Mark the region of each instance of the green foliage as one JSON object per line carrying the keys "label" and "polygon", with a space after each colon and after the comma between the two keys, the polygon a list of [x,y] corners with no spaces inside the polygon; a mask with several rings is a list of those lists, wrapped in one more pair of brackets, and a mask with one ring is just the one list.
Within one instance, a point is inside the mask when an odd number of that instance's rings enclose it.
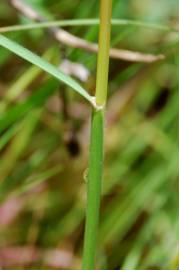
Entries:
{"label": "green foliage", "polygon": [[61,81],[69,86],[80,94],[92,103],[92,99],[91,98],[88,94],[78,83],[68,76],[62,73],[62,72],[52,65],[44,60],[42,58],[16,43],[2,35],[0,35],[0,45],[11,51],[29,62],[39,67],[43,70],[47,72],[54,77],[60,81]]}
{"label": "green foliage", "polygon": [[[166,270],[178,270],[178,249],[179,229],[178,218],[179,136],[178,118],[179,114],[178,72],[179,68],[178,34],[172,31],[177,28],[179,6],[177,1],[123,1],[114,0],[113,19],[127,19],[128,24],[112,26],[112,46],[147,53],[157,54],[166,53],[166,59],[155,64],[143,64],[114,60],[110,60],[109,89],[105,128],[105,154],[104,179],[102,187],[102,196],[97,261],[97,269],[104,270]],[[95,80],[96,56],[81,49],[75,49],[57,44],[45,29],[40,30],[27,30],[9,33],[7,38],[1,35],[1,44],[12,49],[15,54],[26,52],[22,56],[32,63],[32,67],[1,46],[0,51],[0,180],[0,210],[13,200],[14,209],[0,213],[0,260],[4,257],[1,252],[8,247],[19,248],[34,247],[43,252],[35,263],[21,263],[1,266],[5,269],[62,269],[47,262],[47,254],[49,250],[68,251],[72,258],[63,257],[68,265],[65,269],[81,270],[86,198],[86,184],[82,177],[88,167],[89,111],[89,104],[83,101],[75,92],[70,90],[74,85],[71,79],[67,80],[56,67],[65,59],[81,63],[88,68],[90,75],[87,81],[83,82],[83,86],[75,82],[75,90],[87,89],[94,94]],[[97,1],[80,0],[40,1],[27,1],[50,21],[63,21],[70,20],[67,31],[89,41],[97,42],[98,27],[91,22],[84,27],[79,19],[97,18],[99,10]],[[15,25],[27,27],[28,23],[34,23],[21,15],[4,0],[0,4],[0,22],[2,27]],[[135,25],[135,21],[145,22],[149,26],[166,26],[153,28]],[[4,213],[10,213],[12,220],[5,219]],[[32,51],[38,55],[43,55],[45,61],[31,53]],[[82,90],[83,94],[91,101],[91,96]],[[61,83],[61,79],[65,80],[66,85]],[[40,70],[45,67],[46,74]],[[27,46],[30,51],[26,51]]]}

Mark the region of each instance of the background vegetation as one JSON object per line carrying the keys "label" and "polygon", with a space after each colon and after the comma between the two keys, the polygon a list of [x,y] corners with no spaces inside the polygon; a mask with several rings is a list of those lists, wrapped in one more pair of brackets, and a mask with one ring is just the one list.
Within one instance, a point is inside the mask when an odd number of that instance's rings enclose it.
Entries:
{"label": "background vegetation", "polygon": [[[178,211],[179,199],[179,120],[179,75],[179,53],[178,49],[179,33],[179,6],[177,0],[129,0],[113,0],[113,18],[130,20],[112,27],[111,46],[128,51],[117,51],[117,57],[112,57],[110,63],[109,86],[105,143],[105,166],[99,237],[99,251],[97,257],[97,269],[106,270],[179,270],[179,215]],[[90,107],[85,101],[63,84],[58,82],[35,66],[28,63],[0,46],[0,262],[1,269],[80,269],[84,230],[84,221],[86,198],[86,185],[88,170],[88,152]],[[16,1],[0,0],[0,32],[43,57],[76,79],[93,95],[95,90],[96,54],[90,51],[87,44],[81,47],[75,39],[76,45],[70,43],[70,39],[65,43],[54,38],[55,28],[5,32],[4,26],[13,25],[24,25],[34,22],[22,10],[17,8]],[[95,0],[62,0],[58,1],[42,0],[29,0],[22,2],[31,6],[38,16],[38,20],[67,20],[98,18],[100,4]],[[98,32],[98,25],[85,25],[79,21],[78,26],[61,27],[78,38],[92,42],[97,42]]]}

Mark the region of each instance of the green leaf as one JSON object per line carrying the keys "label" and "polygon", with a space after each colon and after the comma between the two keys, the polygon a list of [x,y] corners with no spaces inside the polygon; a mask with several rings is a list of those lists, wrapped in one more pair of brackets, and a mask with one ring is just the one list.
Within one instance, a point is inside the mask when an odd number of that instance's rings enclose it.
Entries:
{"label": "green leaf", "polygon": [[74,80],[70,77],[59,71],[59,69],[54,66],[37,55],[20,45],[6,37],[2,35],[0,35],[0,45],[9,50],[15,54],[26,60],[31,63],[39,67],[60,81],[64,82],[67,85],[80,94],[87,100],[92,104],[93,104],[93,98],[87,93],[85,89],[81,86]]}

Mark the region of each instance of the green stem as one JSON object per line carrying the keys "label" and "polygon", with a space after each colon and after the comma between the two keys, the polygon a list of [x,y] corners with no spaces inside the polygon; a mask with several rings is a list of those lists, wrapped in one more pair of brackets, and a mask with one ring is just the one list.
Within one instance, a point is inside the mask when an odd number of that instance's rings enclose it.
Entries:
{"label": "green stem", "polygon": [[92,115],[91,126],[90,154],[89,161],[89,170],[87,190],[87,201],[86,220],[85,235],[84,244],[83,263],[82,270],[94,270],[95,266],[95,258],[97,242],[99,216],[100,208],[101,186],[103,170],[103,155],[104,123],[104,114],[107,92],[108,79],[109,59],[110,37],[111,24],[111,20],[112,0],[101,0],[100,13],[100,23],[99,44],[99,48],[97,68],[96,97],[97,110],[93,109]]}
{"label": "green stem", "polygon": [[111,16],[112,4],[112,0],[101,0],[100,17],[100,23],[99,44],[99,49],[97,66],[97,70],[96,91],[96,101],[97,105],[104,106],[106,102],[107,94],[108,79],[109,61],[110,38],[111,26]]}
{"label": "green stem", "polygon": [[90,149],[89,168],[87,190],[88,190],[87,195],[86,223],[84,244],[83,259],[83,265],[82,270],[93,270],[95,263],[95,258],[97,239],[98,224],[99,216],[100,203],[101,185],[103,166],[103,121],[104,115],[102,110],[98,111],[93,111],[92,115],[91,124],[91,134]]}

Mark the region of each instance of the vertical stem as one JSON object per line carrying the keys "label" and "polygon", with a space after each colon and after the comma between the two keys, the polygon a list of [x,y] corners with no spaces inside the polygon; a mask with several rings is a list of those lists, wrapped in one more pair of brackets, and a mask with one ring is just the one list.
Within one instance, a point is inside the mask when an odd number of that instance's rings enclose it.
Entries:
{"label": "vertical stem", "polygon": [[95,258],[97,241],[98,227],[99,216],[100,206],[101,186],[103,170],[103,149],[104,127],[104,113],[107,94],[108,79],[109,59],[110,38],[111,24],[111,20],[112,0],[101,0],[100,5],[100,23],[99,44],[99,48],[97,68],[96,95],[95,97],[97,106],[99,106],[99,110],[93,109],[91,123],[91,133],[90,148],[89,167],[89,171],[87,189],[87,203],[86,218],[85,237],[84,242],[83,261],[82,270],[94,270],[95,266]]}
{"label": "vertical stem", "polygon": [[110,42],[111,22],[112,1],[113,0],[101,0],[100,11],[100,23],[99,44],[99,49],[97,67],[97,71],[96,92],[96,101],[97,105],[104,106],[106,102],[107,96],[108,77],[109,63],[109,56]]}
{"label": "vertical stem", "polygon": [[98,225],[100,204],[101,184],[103,165],[103,110],[99,111],[93,111],[92,115],[91,124],[91,132],[90,151],[89,166],[89,170],[87,188],[87,202],[86,219],[85,238],[84,243],[83,266],[83,270],[94,270],[97,238]]}

